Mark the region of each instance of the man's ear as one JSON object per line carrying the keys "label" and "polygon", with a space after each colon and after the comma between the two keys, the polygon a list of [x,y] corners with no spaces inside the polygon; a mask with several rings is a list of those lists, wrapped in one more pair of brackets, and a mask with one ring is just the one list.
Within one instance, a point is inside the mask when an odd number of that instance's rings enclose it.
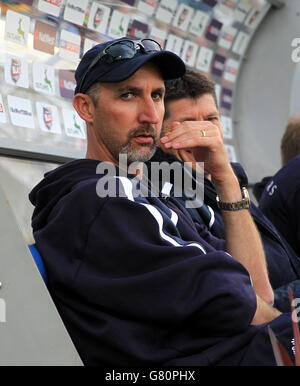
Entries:
{"label": "man's ear", "polygon": [[88,95],[80,93],[79,93],[74,96],[73,101],[73,105],[75,109],[81,118],[88,123],[91,123],[93,120],[95,107],[91,99]]}

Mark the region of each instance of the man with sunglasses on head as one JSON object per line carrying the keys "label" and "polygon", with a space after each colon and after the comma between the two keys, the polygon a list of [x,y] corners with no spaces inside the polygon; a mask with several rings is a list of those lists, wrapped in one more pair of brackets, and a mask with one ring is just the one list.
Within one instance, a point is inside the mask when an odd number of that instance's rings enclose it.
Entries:
{"label": "man with sunglasses on head", "polygon": [[[241,210],[252,248],[259,256],[252,257],[259,266],[253,279],[243,263],[245,247],[233,256],[224,251],[224,242],[209,235],[194,224],[187,211],[173,199],[152,194],[151,186],[136,178],[140,171],[137,165],[150,159],[159,140],[164,112],[164,80],[181,77],[186,71],[181,59],[173,53],[162,50],[155,41],[148,39],[138,41],[125,38],[95,46],[84,55],[75,73],[77,84],[72,105],[87,125],[87,158],[72,161],[46,174],[44,179],[30,192],[30,200],[35,207],[32,224],[36,245],[44,260],[49,290],[65,325],[85,365],[141,366],[174,365],[227,365],[276,364],[266,327],[269,321],[274,332],[291,338],[290,317],[271,307],[273,296],[261,252],[261,246],[246,210]],[[215,175],[219,177],[217,190],[222,202],[243,200],[235,175],[217,157],[210,158]],[[232,186],[230,193],[226,187],[229,180]],[[290,344],[285,347],[292,353]],[[121,157],[126,158],[126,162],[120,162]]]}

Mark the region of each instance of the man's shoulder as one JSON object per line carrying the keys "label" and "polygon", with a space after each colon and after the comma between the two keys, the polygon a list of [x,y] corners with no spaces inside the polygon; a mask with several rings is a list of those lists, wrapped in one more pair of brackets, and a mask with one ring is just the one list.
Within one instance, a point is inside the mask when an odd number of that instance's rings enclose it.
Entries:
{"label": "man's shoulder", "polygon": [[265,191],[269,192],[271,189],[275,190],[282,195],[286,194],[290,196],[290,194],[294,194],[300,190],[300,181],[299,177],[300,163],[300,154],[291,160],[280,169],[277,172],[270,180],[267,185]]}
{"label": "man's shoulder", "polygon": [[259,203],[259,207],[265,212],[271,206],[274,211],[274,204],[277,208],[286,207],[290,204],[293,205],[295,204],[295,198],[299,197],[300,187],[299,171],[300,165],[300,154],[287,163],[269,180],[263,192]]}
{"label": "man's shoulder", "polygon": [[278,171],[274,176],[274,179],[289,179],[290,177],[297,176],[299,175],[300,161],[300,153],[299,155],[293,158],[280,169]]}
{"label": "man's shoulder", "polygon": [[[96,193],[101,193],[99,189],[103,188],[106,194],[105,195],[113,198],[117,196],[121,186],[123,190],[134,185],[135,176],[128,174],[117,167],[117,166],[110,162],[91,160],[82,160],[76,164],[71,161],[70,165],[75,165],[77,169],[74,173],[76,176],[70,173],[64,176],[66,181],[71,180],[70,183],[73,183],[72,190],[81,191],[92,191]],[[103,194],[98,194],[98,197],[102,198]],[[82,169],[79,172],[78,169]]]}

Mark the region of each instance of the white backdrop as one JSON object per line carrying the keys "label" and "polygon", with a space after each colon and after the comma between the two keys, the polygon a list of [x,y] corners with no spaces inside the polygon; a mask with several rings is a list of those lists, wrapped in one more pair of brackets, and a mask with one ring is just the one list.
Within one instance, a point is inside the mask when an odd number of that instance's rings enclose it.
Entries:
{"label": "white backdrop", "polygon": [[299,94],[300,86],[299,65],[293,62],[292,57],[293,48],[291,44],[294,38],[300,37],[300,0],[287,0],[283,8],[270,10],[268,16],[261,25],[248,48],[245,61],[242,66],[236,92],[236,96],[233,115],[236,139],[236,144],[240,161],[246,169],[250,182],[254,183],[260,180],[265,176],[273,175],[281,166],[280,151],[280,142],[287,120],[293,112],[300,111],[300,101]]}

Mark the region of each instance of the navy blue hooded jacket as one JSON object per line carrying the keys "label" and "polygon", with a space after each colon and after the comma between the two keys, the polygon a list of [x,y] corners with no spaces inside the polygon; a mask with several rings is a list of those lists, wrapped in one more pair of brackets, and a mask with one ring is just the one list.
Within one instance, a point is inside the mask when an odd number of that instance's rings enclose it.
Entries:
{"label": "navy blue hooded jacket", "polygon": [[[256,299],[249,275],[242,265],[225,252],[223,242],[216,239],[200,226],[195,224],[185,209],[172,199],[164,200],[157,197],[136,197],[138,182],[131,176],[108,177],[104,174],[95,174],[99,161],[83,159],[68,163],[46,174],[44,179],[30,192],[30,199],[35,208],[32,220],[33,233],[46,267],[49,290],[67,329],[85,365],[185,365],[275,363],[265,326],[250,326],[256,308]],[[99,192],[109,185],[114,189],[115,197],[99,197]],[[290,338],[290,325],[284,320],[285,328],[279,327]],[[259,344],[260,348],[257,353],[255,339],[264,339]],[[281,316],[274,324],[282,323]]]}
{"label": "navy blue hooded jacket", "polygon": [[260,208],[263,212],[282,234],[293,248],[298,255],[300,255],[300,154],[291,160],[285,165],[273,176],[263,192],[259,205]]}

